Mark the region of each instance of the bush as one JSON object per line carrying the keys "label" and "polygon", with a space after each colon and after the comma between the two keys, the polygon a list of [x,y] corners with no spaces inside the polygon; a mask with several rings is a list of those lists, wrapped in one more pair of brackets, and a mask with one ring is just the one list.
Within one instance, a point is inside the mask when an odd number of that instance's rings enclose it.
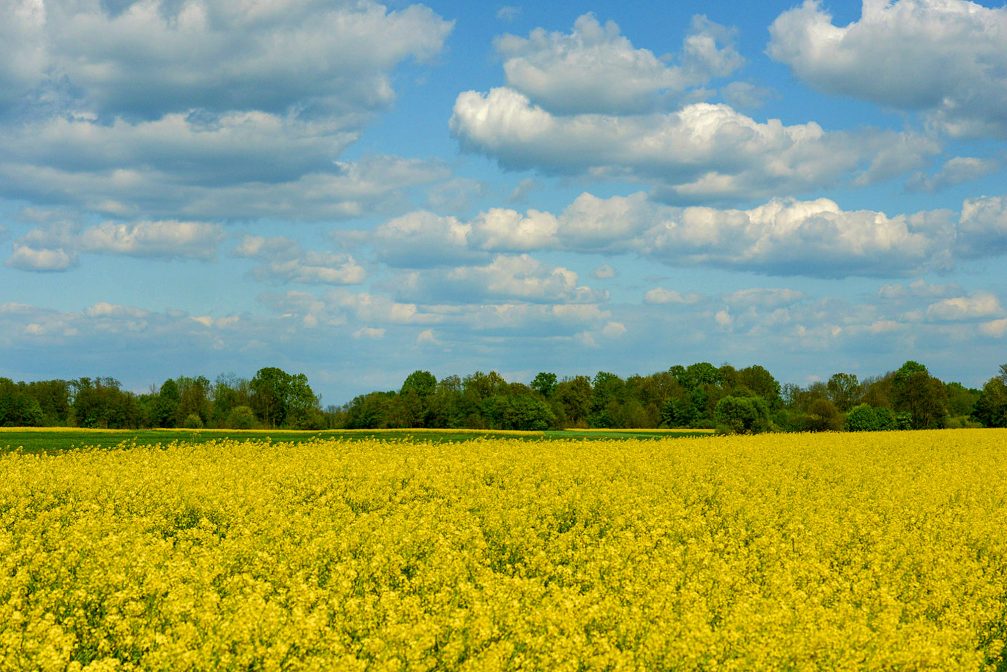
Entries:
{"label": "bush", "polygon": [[715,409],[715,414],[718,430],[724,433],[738,433],[751,434],[769,431],[770,427],[770,418],[769,407],[765,400],[759,397],[741,397],[728,395],[719,400]]}
{"label": "bush", "polygon": [[818,432],[819,431],[838,431],[842,429],[843,425],[843,420],[841,415],[832,401],[824,398],[820,398],[812,401],[808,408],[808,412],[804,419],[804,427],[806,431]]}
{"label": "bush", "polygon": [[250,429],[255,427],[255,416],[253,411],[248,405],[241,405],[233,408],[228,415],[226,421],[227,428],[240,429]]}
{"label": "bush", "polygon": [[201,429],[205,426],[199,414],[192,413],[187,415],[183,423],[183,427],[189,429]]}
{"label": "bush", "polygon": [[871,406],[867,404],[860,404],[849,411],[846,418],[845,425],[847,431],[882,431],[899,429],[899,422],[895,415],[890,409]]}

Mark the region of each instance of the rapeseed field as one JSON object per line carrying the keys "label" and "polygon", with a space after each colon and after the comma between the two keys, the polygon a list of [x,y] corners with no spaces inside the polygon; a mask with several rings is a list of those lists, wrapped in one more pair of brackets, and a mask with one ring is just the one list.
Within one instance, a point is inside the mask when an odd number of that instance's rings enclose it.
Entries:
{"label": "rapeseed field", "polygon": [[957,431],[604,441],[476,440],[462,444],[323,440],[294,444],[247,440],[0,456],[0,670],[924,670],[1003,670],[1007,629],[1007,431]]}

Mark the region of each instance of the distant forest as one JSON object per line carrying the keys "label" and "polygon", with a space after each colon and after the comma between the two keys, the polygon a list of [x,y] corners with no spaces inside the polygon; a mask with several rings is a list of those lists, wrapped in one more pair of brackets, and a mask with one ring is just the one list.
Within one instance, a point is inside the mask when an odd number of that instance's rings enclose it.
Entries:
{"label": "distant forest", "polygon": [[185,427],[190,428],[285,428],[308,429],[459,428],[542,430],[564,428],[710,428],[729,433],[753,433],[769,431],[849,431],[1007,426],[1007,363],[978,390],[937,379],[919,362],[907,361],[898,370],[862,380],[850,373],[836,373],[827,380],[806,386],[782,385],[759,364],[739,369],[727,364],[718,367],[706,362],[672,366],[666,371],[623,378],[609,372],[560,378],[556,373],[541,372],[528,384],[509,382],[495,372],[440,378],[419,369],[408,376],[398,390],[373,392],[358,396],[344,406],[323,408],[304,374],[292,374],[275,367],[262,368],[250,379],[224,374],[212,382],[204,376],[173,378],[141,395],[125,390],[114,378],[87,378],[22,382],[0,377],[0,426],[63,426],[117,428]]}

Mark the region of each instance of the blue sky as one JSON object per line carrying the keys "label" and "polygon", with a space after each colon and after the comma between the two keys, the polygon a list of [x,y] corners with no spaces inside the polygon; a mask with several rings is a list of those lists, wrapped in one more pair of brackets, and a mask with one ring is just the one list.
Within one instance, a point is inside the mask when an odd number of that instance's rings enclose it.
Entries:
{"label": "blue sky", "polygon": [[979,386],[1007,359],[1007,186],[1007,11],[1003,3],[950,0],[776,3],[697,2],[493,3],[282,0],[11,0],[0,23],[0,375],[21,379],[107,375],[140,392],[175,375],[251,374],[265,365],[306,373],[325,404],[340,404],[365,391],[395,388],[415,368],[442,376],[492,370],[525,382],[542,370],[563,374],[648,373],[697,361],[765,366],[784,382],[806,384],[840,371],[875,376],[916,358],[942,378]]}

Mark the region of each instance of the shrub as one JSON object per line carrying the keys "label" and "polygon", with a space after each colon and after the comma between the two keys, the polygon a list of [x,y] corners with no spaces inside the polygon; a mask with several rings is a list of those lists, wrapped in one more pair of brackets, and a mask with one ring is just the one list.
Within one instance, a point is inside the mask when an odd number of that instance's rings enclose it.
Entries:
{"label": "shrub", "polygon": [[227,427],[235,429],[252,429],[255,425],[255,416],[253,411],[248,405],[241,405],[233,408],[228,415],[226,421]]}
{"label": "shrub", "polygon": [[724,433],[740,433],[751,434],[769,431],[770,425],[768,404],[761,397],[741,397],[728,395],[717,402],[715,413],[718,429]]}
{"label": "shrub", "polygon": [[183,427],[189,429],[201,429],[205,426],[199,414],[191,413],[184,418]]}
{"label": "shrub", "polygon": [[846,418],[845,425],[847,431],[880,431],[893,430],[899,428],[899,422],[895,415],[890,409],[871,406],[867,404],[861,404],[849,410]]}

